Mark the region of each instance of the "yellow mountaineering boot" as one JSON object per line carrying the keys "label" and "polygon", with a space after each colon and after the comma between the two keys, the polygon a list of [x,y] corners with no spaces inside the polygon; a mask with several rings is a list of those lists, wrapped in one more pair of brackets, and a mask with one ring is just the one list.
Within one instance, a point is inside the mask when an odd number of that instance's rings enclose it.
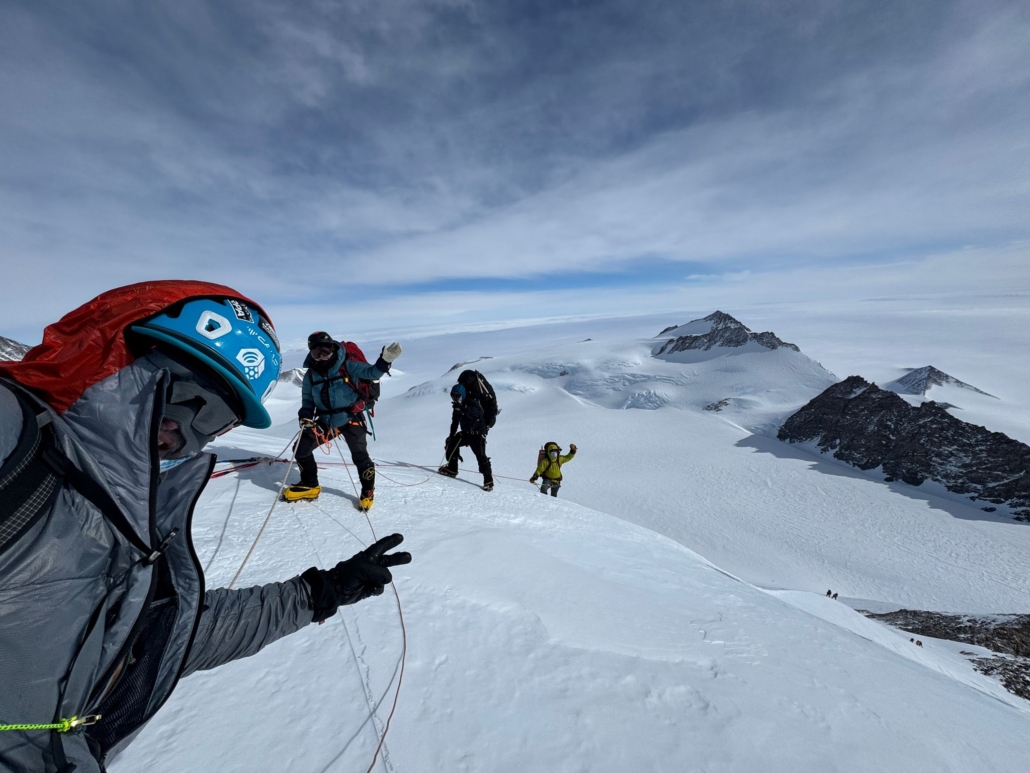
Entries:
{"label": "yellow mountaineering boot", "polygon": [[299,484],[295,484],[286,488],[283,493],[283,500],[292,502],[304,499],[317,499],[322,490],[320,485],[312,487],[306,486]]}
{"label": "yellow mountaineering boot", "polygon": [[373,506],[374,500],[374,490],[370,490],[362,493],[359,502],[359,509],[363,511],[368,511]]}

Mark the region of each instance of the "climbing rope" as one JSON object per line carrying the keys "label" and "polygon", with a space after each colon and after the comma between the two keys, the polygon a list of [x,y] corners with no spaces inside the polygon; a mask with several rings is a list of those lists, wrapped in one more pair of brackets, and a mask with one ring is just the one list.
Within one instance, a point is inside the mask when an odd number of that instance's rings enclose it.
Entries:
{"label": "climbing rope", "polygon": [[[269,522],[274,509],[280,498],[293,465],[296,454],[296,446],[290,457],[287,468],[274,500],[259,531],[245,557],[228,586],[229,589],[232,589],[252,555]],[[291,443],[299,437],[300,430],[293,437]]]}
{"label": "climbing rope", "polygon": [[[375,766],[380,752],[383,748],[398,702],[404,674],[407,649],[407,635],[401,602],[396,587],[396,583],[389,583],[395,597],[402,634],[402,650],[400,668],[397,685],[392,704],[381,736],[370,765],[365,773],[371,773]],[[341,460],[346,470],[356,496],[360,497],[357,486],[350,471],[350,466],[347,462],[338,443],[335,443],[336,447]],[[365,517],[373,537],[373,542],[378,541],[376,532],[367,511],[362,511]]]}
{"label": "climbing rope", "polygon": [[256,457],[247,459],[219,461],[218,464],[228,464],[232,466],[213,472],[209,478],[214,479],[257,466],[263,463],[271,464],[274,463],[284,463],[289,460],[283,458],[261,457]]}

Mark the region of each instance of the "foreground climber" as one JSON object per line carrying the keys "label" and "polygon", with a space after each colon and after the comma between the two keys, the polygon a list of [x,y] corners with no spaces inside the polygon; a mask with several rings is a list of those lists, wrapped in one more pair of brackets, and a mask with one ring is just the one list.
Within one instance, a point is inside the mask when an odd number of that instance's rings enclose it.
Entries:
{"label": "foreground climber", "polygon": [[402,353],[401,344],[393,343],[385,347],[374,365],[367,363],[359,349],[354,344],[342,344],[332,339],[328,333],[317,332],[310,335],[308,341],[309,354],[303,363],[306,370],[302,386],[302,405],[298,413],[302,434],[296,445],[296,458],[300,471],[300,481],[284,490],[284,498],[290,501],[317,498],[321,491],[314,451],[322,443],[341,436],[346,443],[361,482],[359,507],[367,511],[374,503],[375,467],[367,449],[368,430],[365,415],[378,392],[372,390],[372,385],[388,373],[392,364]]}
{"label": "foreground climber", "polygon": [[215,463],[202,447],[233,426],[268,427],[271,419],[261,403],[277,382],[281,359],[273,328],[262,308],[227,287],[199,282],[163,281],[110,290],[46,329],[43,342],[19,361],[0,366],[0,771],[99,773],[166,702],[181,677],[255,654],[269,643],[334,614],[338,606],[379,594],[392,579],[389,567],[410,562],[408,553],[385,554],[403,540],[399,534],[387,537],[328,571],[312,568],[283,582],[236,590],[204,590],[204,575],[189,534],[192,511]]}
{"label": "foreground climber", "polygon": [[547,442],[538,455],[538,466],[529,481],[535,484],[538,477],[542,478],[541,493],[546,495],[550,490],[551,496],[556,497],[562,481],[561,467],[576,456],[577,448],[575,444],[570,444],[569,455],[561,455],[561,448],[556,442]]}

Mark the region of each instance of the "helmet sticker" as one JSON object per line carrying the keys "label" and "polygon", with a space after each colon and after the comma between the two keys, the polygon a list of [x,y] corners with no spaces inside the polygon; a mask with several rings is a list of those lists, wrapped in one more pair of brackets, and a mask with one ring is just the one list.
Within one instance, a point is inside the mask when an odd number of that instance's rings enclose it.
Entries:
{"label": "helmet sticker", "polygon": [[265,367],[265,356],[259,349],[243,349],[238,352],[236,358],[244,367],[244,371],[247,378],[252,381],[258,379],[264,371]]}
{"label": "helmet sticker", "polygon": [[231,307],[236,317],[241,320],[248,322],[253,322],[253,317],[248,307],[238,299],[232,298],[227,298],[226,300]]}
{"label": "helmet sticker", "polygon": [[201,315],[196,326],[196,331],[209,340],[215,340],[231,332],[232,326],[228,319],[210,310],[205,310]]}
{"label": "helmet sticker", "polygon": [[274,329],[268,320],[259,317],[259,321],[258,323],[261,329],[265,331],[273,341],[277,350],[281,351],[281,347],[277,336]]}

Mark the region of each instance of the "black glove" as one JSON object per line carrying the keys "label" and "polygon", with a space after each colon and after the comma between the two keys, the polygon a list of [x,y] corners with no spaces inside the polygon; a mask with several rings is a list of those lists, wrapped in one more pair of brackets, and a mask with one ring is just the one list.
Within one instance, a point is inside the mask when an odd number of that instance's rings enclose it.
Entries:
{"label": "black glove", "polygon": [[570,444],[570,454],[574,455],[577,451],[577,446],[573,443],[574,444]]}
{"label": "black glove", "polygon": [[387,551],[393,549],[403,541],[403,535],[393,534],[379,540],[347,560],[339,563],[332,570],[321,570],[313,567],[305,571],[300,577],[309,585],[314,622],[321,622],[333,616],[339,606],[353,604],[370,596],[383,594],[385,584],[392,582],[392,575],[388,567],[411,563],[411,555],[405,551],[384,555]]}

